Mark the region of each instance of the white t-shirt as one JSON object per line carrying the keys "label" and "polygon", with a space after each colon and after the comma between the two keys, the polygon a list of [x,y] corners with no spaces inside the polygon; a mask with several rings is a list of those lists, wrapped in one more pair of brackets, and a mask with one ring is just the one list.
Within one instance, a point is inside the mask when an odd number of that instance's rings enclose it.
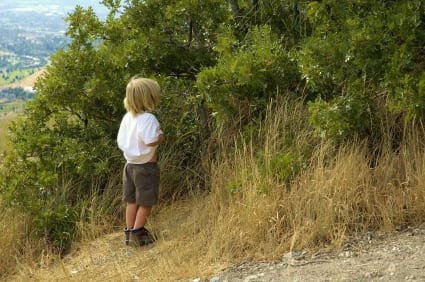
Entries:
{"label": "white t-shirt", "polygon": [[124,156],[128,163],[133,163],[138,164],[147,163],[154,155],[157,146],[148,146],[146,145],[157,141],[159,136],[162,132],[160,129],[160,124],[154,115],[150,113],[142,113],[135,116],[128,112],[123,117],[118,133],[117,139],[118,147],[124,152]]}

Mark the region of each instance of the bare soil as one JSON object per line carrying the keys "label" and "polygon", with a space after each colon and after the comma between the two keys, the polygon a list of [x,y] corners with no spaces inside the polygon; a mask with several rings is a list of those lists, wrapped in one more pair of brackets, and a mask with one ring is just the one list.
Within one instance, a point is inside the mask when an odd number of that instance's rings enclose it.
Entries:
{"label": "bare soil", "polygon": [[306,252],[295,252],[286,254],[279,262],[248,263],[236,266],[215,277],[219,281],[266,281],[270,282],[277,281],[351,281],[355,282],[366,281],[425,281],[425,225],[417,228],[410,228],[391,234],[381,235],[370,232],[360,239],[349,242],[339,252],[331,252],[321,251],[310,254]]}

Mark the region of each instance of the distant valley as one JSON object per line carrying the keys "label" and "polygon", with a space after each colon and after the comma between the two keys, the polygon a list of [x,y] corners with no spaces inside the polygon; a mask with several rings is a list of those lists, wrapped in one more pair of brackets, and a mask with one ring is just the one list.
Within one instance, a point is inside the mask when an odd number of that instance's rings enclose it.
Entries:
{"label": "distant valley", "polygon": [[100,4],[98,0],[46,0],[42,1],[28,0],[2,0],[0,3],[0,117],[10,111],[19,111],[22,107],[16,105],[18,100],[33,97],[32,93],[25,94],[20,92],[31,92],[32,87],[36,79],[42,72],[44,68],[49,62],[49,56],[61,48],[65,48],[69,41],[65,33],[67,29],[66,16],[74,10],[76,5],[79,5],[86,8],[92,6],[96,13],[101,18],[105,18],[108,10]]}

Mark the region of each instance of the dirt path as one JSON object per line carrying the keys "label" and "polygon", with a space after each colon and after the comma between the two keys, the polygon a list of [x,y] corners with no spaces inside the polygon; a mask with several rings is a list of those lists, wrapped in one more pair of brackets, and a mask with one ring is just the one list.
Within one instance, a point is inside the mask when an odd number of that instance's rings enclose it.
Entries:
{"label": "dirt path", "polygon": [[312,254],[297,252],[285,255],[280,262],[269,263],[245,264],[235,267],[214,278],[221,282],[228,281],[265,281],[269,282],[278,281],[358,281],[392,281],[396,282],[403,281],[425,281],[425,227],[412,228],[383,237],[370,233],[360,240],[346,245],[342,251],[334,254],[323,252]]}
{"label": "dirt path", "polygon": [[[122,241],[122,232],[110,234],[96,240],[82,244],[60,262],[52,265],[41,260],[37,269],[31,267],[27,269],[23,268],[15,277],[9,277],[8,281],[116,281],[144,281],[149,282],[156,281],[215,282],[295,282],[348,281],[352,282],[377,281],[393,282],[406,281],[425,281],[425,225],[419,228],[408,228],[390,235],[380,235],[373,233],[368,233],[362,238],[351,240],[340,252],[329,252],[324,250],[315,252],[295,252],[286,254],[278,262],[261,262],[241,264],[220,272],[219,262],[215,265],[190,265],[191,270],[181,268],[185,263],[183,254],[178,261],[170,260],[170,242],[161,241],[151,247],[141,249],[125,247]],[[167,270],[163,269],[166,264]]]}

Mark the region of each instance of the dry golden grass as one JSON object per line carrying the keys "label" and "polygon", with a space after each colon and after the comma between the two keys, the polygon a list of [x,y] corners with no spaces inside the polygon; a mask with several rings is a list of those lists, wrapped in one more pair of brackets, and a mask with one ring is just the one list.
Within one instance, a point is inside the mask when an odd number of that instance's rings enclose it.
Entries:
{"label": "dry golden grass", "polygon": [[[392,231],[395,226],[407,222],[413,224],[422,222],[425,215],[425,182],[424,131],[416,128],[406,128],[407,135],[398,152],[393,152],[387,142],[383,142],[379,159],[374,160],[376,165],[371,167],[371,154],[362,142],[339,147],[320,141],[312,148],[311,157],[298,174],[290,182],[279,180],[270,171],[277,153],[286,150],[282,140],[288,140],[289,128],[297,128],[290,150],[308,148],[314,140],[305,118],[305,110],[301,103],[282,103],[269,109],[268,118],[256,135],[249,139],[225,135],[224,131],[217,131],[218,152],[214,159],[204,156],[210,170],[211,192],[195,195],[191,198],[156,208],[148,226],[158,234],[159,240],[153,247],[139,249],[123,246],[123,231],[109,231],[112,227],[97,230],[98,226],[104,226],[108,222],[93,210],[92,230],[96,230],[83,241],[75,244],[71,253],[63,259],[58,259],[47,253],[40,257],[41,261],[31,264],[23,262],[17,257],[16,275],[7,278],[12,281],[188,281],[197,277],[208,278],[225,268],[245,260],[271,260],[279,258],[289,250],[306,250],[321,247],[339,247],[347,237],[370,230]],[[103,231],[110,234],[99,236]]]}
{"label": "dry golden grass", "polygon": [[2,231],[0,235],[0,280],[4,279],[8,281],[8,275],[12,274],[18,269],[22,267],[26,268],[30,266],[34,268],[39,266],[38,262],[42,261],[43,255],[48,252],[43,243],[39,241],[31,239],[28,235],[29,231],[28,216],[14,208],[6,208],[0,198],[0,227]]}
{"label": "dry golden grass", "polygon": [[[2,231],[0,235],[0,248],[1,252],[0,259],[0,273],[8,274],[10,269],[15,267],[15,260],[13,260],[13,257],[18,255],[19,253],[17,245],[21,243],[22,239],[19,235],[19,230],[18,232],[20,222],[19,215],[15,214],[9,209],[2,208],[0,212],[0,227]],[[17,218],[18,220],[14,221],[10,219]]]}

